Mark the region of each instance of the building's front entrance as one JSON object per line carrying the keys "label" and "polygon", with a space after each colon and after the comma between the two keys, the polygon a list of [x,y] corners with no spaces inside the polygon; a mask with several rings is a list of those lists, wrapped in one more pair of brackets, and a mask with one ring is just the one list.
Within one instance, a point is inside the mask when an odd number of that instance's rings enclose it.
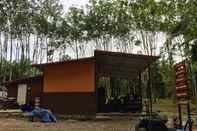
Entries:
{"label": "building's front entrance", "polygon": [[98,81],[97,90],[97,98],[98,112],[137,112],[142,110],[142,106],[140,94],[137,87],[139,87],[138,86],[135,81],[130,80],[125,78],[105,77],[101,76],[103,77],[99,77]]}
{"label": "building's front entrance", "polygon": [[27,85],[25,84],[19,84],[18,87],[17,99],[17,103],[20,105],[25,104],[26,103],[27,89]]}

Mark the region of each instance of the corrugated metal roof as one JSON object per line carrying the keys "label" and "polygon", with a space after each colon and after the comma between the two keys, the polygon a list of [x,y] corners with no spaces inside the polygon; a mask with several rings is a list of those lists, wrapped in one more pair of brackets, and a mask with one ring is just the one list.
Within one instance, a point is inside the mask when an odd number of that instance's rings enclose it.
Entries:
{"label": "corrugated metal roof", "polygon": [[33,76],[35,77],[30,77],[19,79],[8,81],[7,81],[3,83],[1,84],[3,85],[7,85],[12,84],[16,83],[15,84],[19,83],[17,84],[24,83],[25,83],[32,80],[40,79],[44,76]]}
{"label": "corrugated metal roof", "polygon": [[116,77],[135,78],[142,72],[152,63],[160,57],[156,56],[142,55],[136,54],[132,54],[116,52],[112,52],[100,51],[96,50],[95,53],[95,59],[97,72],[99,75]]}
{"label": "corrugated metal roof", "polygon": [[57,62],[46,63],[40,64],[33,64],[32,66],[37,68],[42,69],[46,66],[50,65],[59,64],[64,64],[68,63],[75,62],[87,61],[95,59],[95,53],[96,54],[108,56],[119,57],[125,57],[135,60],[133,59],[138,59],[140,63],[140,61],[150,62],[150,63],[154,61],[159,58],[161,57],[157,56],[153,56],[147,55],[135,54],[125,53],[119,52],[105,51],[99,50],[95,50],[94,55],[94,56],[90,57],[75,59],[63,61]]}
{"label": "corrugated metal roof", "polygon": [[64,61],[54,62],[49,63],[37,64],[33,64],[32,67],[35,67],[39,69],[43,69],[45,66],[52,65],[63,64],[75,62],[79,62],[92,60],[95,58],[93,57],[87,57],[85,58],[73,59]]}

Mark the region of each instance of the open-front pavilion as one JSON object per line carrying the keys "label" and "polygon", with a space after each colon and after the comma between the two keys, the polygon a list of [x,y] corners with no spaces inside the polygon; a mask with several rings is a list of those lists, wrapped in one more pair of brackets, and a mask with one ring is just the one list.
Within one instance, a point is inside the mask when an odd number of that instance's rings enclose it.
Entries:
{"label": "open-front pavilion", "polygon": [[[96,79],[97,99],[98,111],[103,112],[115,112],[119,111],[128,112],[135,112],[139,111],[139,113],[142,109],[142,88],[146,88],[147,93],[151,94],[150,82],[148,82],[149,80],[150,75],[149,68],[151,64],[152,63],[160,57],[155,56],[151,56],[135,54],[131,54],[114,52],[99,51],[95,51],[95,71]],[[149,97],[151,97],[150,94]]]}

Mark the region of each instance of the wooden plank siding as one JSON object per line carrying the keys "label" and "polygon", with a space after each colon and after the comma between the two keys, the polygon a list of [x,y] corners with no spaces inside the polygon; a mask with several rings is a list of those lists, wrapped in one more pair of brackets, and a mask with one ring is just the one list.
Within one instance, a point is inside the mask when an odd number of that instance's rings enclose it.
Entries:
{"label": "wooden plank siding", "polygon": [[59,64],[49,65],[44,68],[44,84],[43,91],[44,93],[49,92],[93,92],[95,91],[94,84],[94,59],[87,59],[86,61],[68,62],[70,63]]}
{"label": "wooden plank siding", "polygon": [[26,84],[28,89],[27,88],[26,103],[33,103],[33,105],[35,101],[35,97],[41,97],[42,93],[42,86],[43,88],[42,84],[43,78],[42,76],[37,76],[39,77],[32,77],[21,79],[10,81],[9,81],[3,84],[6,86],[7,90],[7,97],[10,98],[15,98],[15,100],[17,99],[18,89],[18,85],[22,84]]}
{"label": "wooden plank siding", "polygon": [[51,109],[53,111],[57,113],[82,114],[80,113],[87,114],[96,114],[96,106],[95,85],[95,81],[94,58],[87,58],[87,59],[72,61],[67,62],[58,64],[53,64],[45,65],[43,72],[44,72],[43,90],[43,94],[41,102],[42,105],[47,107]]}

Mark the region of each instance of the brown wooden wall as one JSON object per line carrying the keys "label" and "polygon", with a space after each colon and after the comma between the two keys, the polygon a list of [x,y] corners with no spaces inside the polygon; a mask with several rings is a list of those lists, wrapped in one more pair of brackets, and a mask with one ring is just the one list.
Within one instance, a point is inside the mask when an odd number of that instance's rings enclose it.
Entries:
{"label": "brown wooden wall", "polygon": [[44,69],[44,81],[43,95],[41,100],[41,104],[56,113],[83,114],[95,114],[96,112],[96,106],[95,85],[95,78],[94,59],[92,58],[88,58],[90,59],[85,59],[81,60],[71,61],[64,63],[47,65]]}
{"label": "brown wooden wall", "polygon": [[31,77],[33,78],[28,78],[21,80],[13,81],[12,83],[12,81],[7,83],[6,85],[8,97],[12,97],[16,98],[17,101],[18,85],[21,84],[27,84],[27,88],[30,88],[27,91],[27,100],[26,98],[27,103],[34,103],[35,97],[41,97],[42,93],[42,86],[43,82],[42,84],[43,78],[41,77]]}
{"label": "brown wooden wall", "polygon": [[43,83],[43,78],[36,78],[38,79],[33,79],[28,83],[27,87],[29,87],[32,89],[28,90],[27,94],[28,92],[27,97],[27,102],[29,103],[32,102],[30,103],[35,103],[35,98],[37,97],[41,97],[42,95],[42,89],[43,85],[42,81]]}
{"label": "brown wooden wall", "polygon": [[17,84],[16,83],[12,83],[6,86],[7,88],[7,97],[12,97],[16,98],[17,97],[18,87],[17,89]]}
{"label": "brown wooden wall", "polygon": [[94,59],[86,59],[88,60],[79,61],[75,61],[61,64],[57,64],[47,65],[44,69],[44,85],[43,92],[93,92],[95,91],[94,78]]}
{"label": "brown wooden wall", "polygon": [[47,108],[48,108],[53,111],[51,112],[62,114],[84,114],[95,115],[97,110],[96,108],[95,93],[87,92],[52,92],[48,93],[44,93],[42,99],[42,103],[40,104]]}

